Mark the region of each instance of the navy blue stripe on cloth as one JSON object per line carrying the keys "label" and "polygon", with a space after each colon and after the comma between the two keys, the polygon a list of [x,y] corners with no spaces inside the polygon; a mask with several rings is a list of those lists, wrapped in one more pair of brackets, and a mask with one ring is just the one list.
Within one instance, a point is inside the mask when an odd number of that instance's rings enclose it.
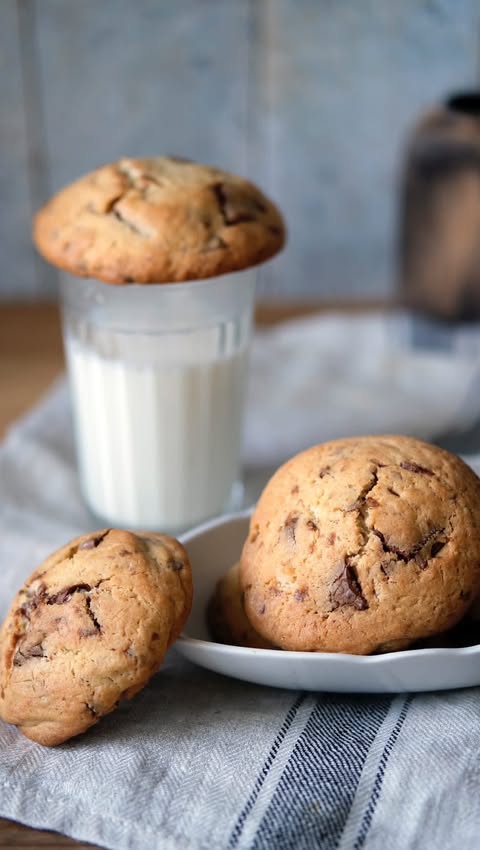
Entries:
{"label": "navy blue stripe on cloth", "polygon": [[369,749],[388,712],[391,702],[389,698],[348,698],[325,694],[316,704],[290,756],[277,787],[260,823],[251,850],[334,850],[343,831]]}
{"label": "navy blue stripe on cloth", "polygon": [[379,798],[387,764],[406,718],[408,711],[414,697],[409,695],[406,699],[398,718],[397,722],[392,730],[384,749],[379,764],[368,806],[363,817],[359,832],[354,845],[354,850],[359,850],[364,846],[367,836]]}
{"label": "navy blue stripe on cloth", "polygon": [[259,795],[268,774],[274,762],[275,758],[282,743],[295,718],[300,707],[305,699],[305,694],[300,694],[289,710],[281,727],[273,743],[269,753],[245,806],[241,813],[233,830],[228,845],[228,850],[233,850],[237,845],[242,834],[245,823]]}

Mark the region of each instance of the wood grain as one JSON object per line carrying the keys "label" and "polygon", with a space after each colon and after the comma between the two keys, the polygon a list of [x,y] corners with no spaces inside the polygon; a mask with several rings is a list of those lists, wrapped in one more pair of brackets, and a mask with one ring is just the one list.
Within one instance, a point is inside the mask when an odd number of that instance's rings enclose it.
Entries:
{"label": "wood grain", "polygon": [[29,848],[29,850],[37,850],[37,848],[42,848],[42,850],[67,850],[67,848],[74,848],[77,850],[103,850],[99,846],[85,843],[81,843],[60,834],[46,831],[34,830],[17,823],[0,818],[0,848]]}
{"label": "wood grain", "polygon": [[53,304],[27,304],[10,303],[0,306],[0,438],[10,423],[31,407],[48,388],[57,375],[62,371],[64,364],[58,308]]}

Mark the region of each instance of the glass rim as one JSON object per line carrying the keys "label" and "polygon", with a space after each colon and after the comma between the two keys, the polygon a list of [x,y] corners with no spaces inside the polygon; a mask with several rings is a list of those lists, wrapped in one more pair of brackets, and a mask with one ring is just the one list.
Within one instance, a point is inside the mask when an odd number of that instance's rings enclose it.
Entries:
{"label": "glass rim", "polygon": [[66,289],[77,286],[87,285],[92,283],[101,287],[105,287],[105,292],[119,291],[124,293],[128,291],[150,291],[170,293],[179,292],[179,293],[229,282],[231,278],[250,277],[256,278],[258,274],[258,266],[251,266],[211,277],[199,278],[183,281],[154,282],[142,283],[134,282],[117,284],[108,282],[94,277],[79,278],[66,271],[61,274],[61,287]]}

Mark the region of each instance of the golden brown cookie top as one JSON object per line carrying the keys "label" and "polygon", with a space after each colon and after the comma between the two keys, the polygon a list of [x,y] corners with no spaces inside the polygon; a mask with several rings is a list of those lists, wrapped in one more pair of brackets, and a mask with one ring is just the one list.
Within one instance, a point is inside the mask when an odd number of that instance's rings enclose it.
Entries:
{"label": "golden brown cookie top", "polygon": [[211,277],[243,269],[265,261],[277,253],[285,243],[285,226],[279,210],[256,186],[242,178],[218,169],[174,157],[156,157],[147,159],[125,159],[100,167],[59,191],[35,216],[33,235],[38,250],[51,263],[77,276],[96,278],[111,284],[177,282]]}
{"label": "golden brown cookie top", "polygon": [[180,634],[190,610],[192,598],[191,570],[186,550],[173,538],[153,533],[134,533],[114,529],[90,533],[72,541],[49,557],[30,577],[15,597],[0,633],[0,716],[7,722],[17,725],[26,736],[44,745],[54,745],[84,731],[116,707],[120,699],[133,696],[159,667],[166,651]]}
{"label": "golden brown cookie top", "polygon": [[402,648],[421,638],[447,630],[459,621],[480,590],[480,480],[458,457],[426,443],[403,436],[381,436],[341,440],[313,447],[285,463],[268,483],[255,509],[241,559],[240,583],[245,594],[245,611],[256,632],[284,649],[336,651],[363,654]]}

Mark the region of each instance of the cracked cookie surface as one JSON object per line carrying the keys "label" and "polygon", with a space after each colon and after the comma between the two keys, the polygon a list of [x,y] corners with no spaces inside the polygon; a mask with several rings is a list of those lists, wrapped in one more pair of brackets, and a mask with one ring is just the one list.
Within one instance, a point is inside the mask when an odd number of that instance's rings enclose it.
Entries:
{"label": "cracked cookie surface", "polygon": [[345,439],[316,446],[294,457],[278,470],[266,487],[253,514],[241,558],[240,579],[248,619],[259,635],[284,649],[366,654],[404,649],[417,640],[448,630],[458,623],[480,591],[480,479],[458,457],[421,441],[399,435]]}
{"label": "cracked cookie surface", "polygon": [[214,593],[207,606],[207,623],[213,639],[220,643],[255,648],[273,648],[272,644],[257,633],[249,621],[245,612],[244,603],[244,595],[239,584],[239,563],[235,563],[217,583]]}
{"label": "cracked cookie surface", "polygon": [[148,159],[120,159],[82,177],[56,194],[35,216],[33,235],[38,250],[51,263],[80,277],[92,277],[112,284],[174,282],[205,278],[240,270],[267,260],[281,249],[285,240],[285,226],[278,208],[255,186],[246,180],[215,168],[172,157],[156,157]]}
{"label": "cracked cookie surface", "polygon": [[44,745],[56,745],[84,731],[115,709],[120,699],[133,697],[158,669],[167,650],[180,634],[190,611],[192,598],[191,568],[186,551],[176,539],[155,533],[135,533],[119,530],[102,530],[79,537],[52,554],[30,577],[15,597],[0,634],[0,716],[7,722],[17,725],[26,736]]}

